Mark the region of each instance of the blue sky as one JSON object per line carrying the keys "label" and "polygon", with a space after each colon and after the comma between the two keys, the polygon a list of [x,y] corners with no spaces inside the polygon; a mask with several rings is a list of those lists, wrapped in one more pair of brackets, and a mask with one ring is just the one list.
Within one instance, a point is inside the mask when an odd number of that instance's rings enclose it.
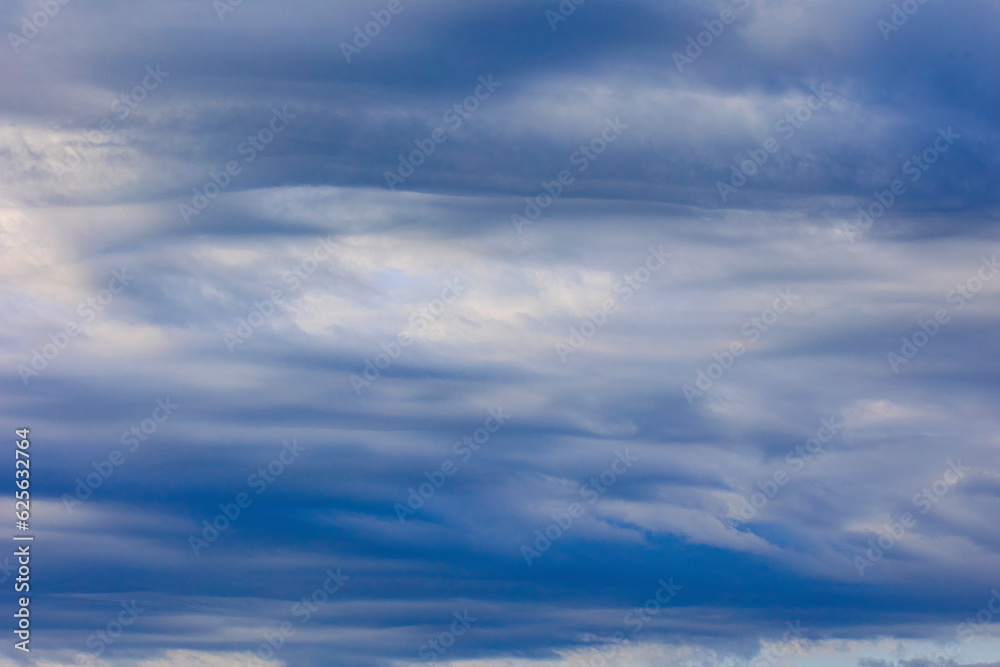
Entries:
{"label": "blue sky", "polygon": [[333,3],[208,0],[25,2],[0,7],[0,272],[3,429],[32,428],[35,640],[29,657],[3,644],[0,665],[405,667],[433,662],[459,667],[842,667],[1000,666],[1000,466],[998,424],[1000,93],[996,3],[770,0],[661,2],[385,0]]}

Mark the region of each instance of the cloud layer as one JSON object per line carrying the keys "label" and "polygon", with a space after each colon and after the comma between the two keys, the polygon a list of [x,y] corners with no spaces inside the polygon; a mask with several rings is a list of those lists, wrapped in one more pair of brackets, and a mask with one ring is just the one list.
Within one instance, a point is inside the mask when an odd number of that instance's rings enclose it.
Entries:
{"label": "cloud layer", "polygon": [[[1000,584],[997,327],[1000,321],[996,180],[1000,173],[995,4],[890,3],[747,0],[712,2],[292,2],[53,3],[42,27],[28,28],[41,7],[35,0],[6,5],[0,64],[0,246],[3,427],[32,429],[35,465],[37,665],[414,665],[433,659],[464,667],[614,665],[998,665]],[[119,637],[105,641],[124,603],[144,609]]]}

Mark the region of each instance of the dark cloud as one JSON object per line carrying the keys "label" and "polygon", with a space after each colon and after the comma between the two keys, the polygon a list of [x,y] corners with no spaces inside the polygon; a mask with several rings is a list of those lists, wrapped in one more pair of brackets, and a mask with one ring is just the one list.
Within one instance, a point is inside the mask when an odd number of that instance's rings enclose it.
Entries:
{"label": "dark cloud", "polygon": [[[290,665],[382,665],[424,662],[420,649],[467,609],[480,620],[440,660],[564,664],[634,628],[629,612],[655,597],[662,578],[684,586],[676,600],[644,621],[614,664],[741,664],[788,640],[786,622],[808,626],[789,663],[912,667],[989,664],[999,649],[979,625],[952,663],[935,662],[936,650],[991,601],[997,570],[996,340],[998,279],[994,281],[998,161],[995,5],[926,3],[885,40],[879,27],[893,3],[796,1],[586,2],[551,29],[558,2],[401,2],[404,9],[348,63],[340,46],[388,3],[244,2],[220,19],[212,2],[134,3],[66,3],[28,43],[0,50],[0,251],[4,254],[3,427],[31,426],[36,454],[38,651],[47,664],[72,664],[124,603],[134,599],[147,611],[104,656],[115,665],[233,664],[260,645],[339,566],[352,577],[273,657]],[[242,492],[254,500],[197,556],[190,542]],[[385,177],[440,128],[448,138],[392,191]],[[740,11],[681,72],[674,61],[725,9]],[[306,451],[256,494],[264,471],[293,439]],[[860,573],[856,563],[908,512],[916,519]],[[854,224],[899,179],[906,186],[862,234]],[[718,189],[746,159],[768,157],[723,200]],[[2,9],[5,34],[39,9],[24,1]],[[136,278],[97,309],[111,274],[126,267]],[[150,434],[141,430],[167,396],[181,407]],[[473,109],[457,112],[489,75],[501,84]],[[511,416],[481,445],[475,433],[498,408]],[[434,492],[402,522],[398,515],[422,486]],[[803,448],[833,421],[842,426],[816,451]],[[635,465],[601,479],[626,449]],[[611,119],[624,126],[618,139],[596,141]],[[157,65],[168,74],[160,84],[136,89]],[[442,297],[458,277],[469,285],[447,304]],[[646,258],[657,251],[674,254],[651,272]],[[916,499],[926,488],[937,499],[925,513]],[[126,442],[135,427],[146,437],[133,452]],[[789,289],[796,298],[779,313],[776,298]],[[115,449],[126,461],[102,476]],[[573,502],[584,511],[560,528]],[[522,545],[540,551],[529,567]],[[534,218],[517,230],[512,214]]]}

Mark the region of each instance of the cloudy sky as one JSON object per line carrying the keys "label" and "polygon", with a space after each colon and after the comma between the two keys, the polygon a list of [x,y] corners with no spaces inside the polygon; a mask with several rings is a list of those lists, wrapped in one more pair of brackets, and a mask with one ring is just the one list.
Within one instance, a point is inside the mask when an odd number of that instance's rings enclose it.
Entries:
{"label": "cloudy sky", "polygon": [[[1000,84],[1000,6],[984,0],[681,0],[359,0],[352,2],[241,0],[9,0],[0,6],[0,300],[0,422],[7,435],[29,426],[32,444],[32,653],[15,650],[8,625],[0,665],[405,667],[433,662],[459,667],[914,667],[1000,664],[1000,438],[998,434],[1000,287]],[[0,558],[9,611],[15,558]]]}

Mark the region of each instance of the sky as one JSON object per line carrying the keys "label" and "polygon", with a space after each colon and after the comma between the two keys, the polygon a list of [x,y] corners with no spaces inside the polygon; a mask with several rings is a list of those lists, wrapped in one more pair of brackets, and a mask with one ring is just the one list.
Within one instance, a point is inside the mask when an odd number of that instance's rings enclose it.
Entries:
{"label": "sky", "polygon": [[[511,667],[1000,667],[1000,438],[998,434],[1000,287],[1000,84],[999,5],[981,0],[667,0],[358,0],[354,2],[240,0],[7,0],[0,8],[0,427],[31,430],[32,651],[16,650],[8,622],[0,666]],[[0,563],[7,613],[15,608],[16,557],[5,548]]]}

